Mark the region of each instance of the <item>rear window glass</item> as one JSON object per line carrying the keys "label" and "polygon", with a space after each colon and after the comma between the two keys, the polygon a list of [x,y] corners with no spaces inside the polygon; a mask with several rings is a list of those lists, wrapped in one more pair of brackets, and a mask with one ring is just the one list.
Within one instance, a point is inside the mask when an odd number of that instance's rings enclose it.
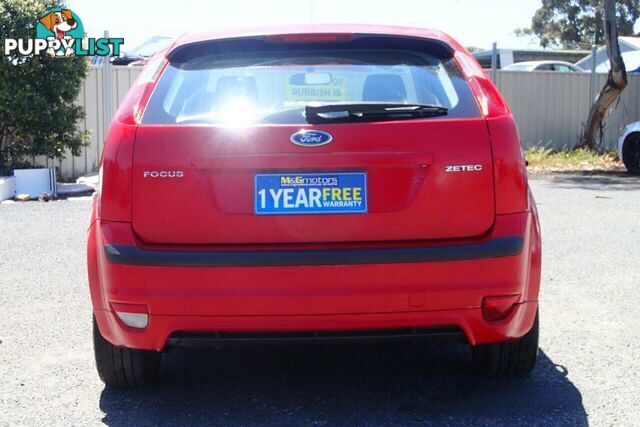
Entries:
{"label": "rear window glass", "polygon": [[225,124],[230,123],[305,124],[304,107],[308,105],[373,102],[409,104],[432,104],[449,108],[448,115],[439,119],[474,117],[479,115],[478,106],[466,81],[450,55],[443,55],[442,50],[414,50],[395,47],[378,46],[374,43],[343,44],[280,44],[268,43],[268,49],[260,49],[261,45],[248,44],[241,49],[200,47],[195,55],[178,55],[179,60],[170,62],[160,79],[143,116],[142,124]]}

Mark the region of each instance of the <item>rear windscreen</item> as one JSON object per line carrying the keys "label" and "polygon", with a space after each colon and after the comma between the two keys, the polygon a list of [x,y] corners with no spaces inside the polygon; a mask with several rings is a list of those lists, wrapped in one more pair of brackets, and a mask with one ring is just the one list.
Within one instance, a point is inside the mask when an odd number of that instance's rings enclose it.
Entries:
{"label": "rear windscreen", "polygon": [[356,42],[335,44],[330,43],[314,44],[260,42],[239,44],[211,42],[209,46],[201,45],[191,51],[176,52],[163,73],[147,106],[142,120],[142,124],[306,124],[304,110],[306,105],[321,105],[341,103],[386,103],[439,105],[448,108],[448,114],[438,119],[478,117],[479,111],[475,99],[466,81],[448,51],[435,44],[432,49],[427,43],[419,49],[413,48],[415,44],[390,43],[385,39],[378,38]]}

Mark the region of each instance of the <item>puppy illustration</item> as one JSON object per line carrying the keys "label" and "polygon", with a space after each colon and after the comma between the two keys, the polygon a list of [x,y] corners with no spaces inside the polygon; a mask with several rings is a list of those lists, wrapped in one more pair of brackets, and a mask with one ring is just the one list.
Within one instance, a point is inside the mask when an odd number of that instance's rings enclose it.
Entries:
{"label": "puppy illustration", "polygon": [[[78,24],[72,15],[72,11],[68,9],[64,9],[58,12],[52,12],[40,18],[39,22],[55,34],[55,38],[60,39],[70,39],[71,37],[66,35],[67,32],[76,28]],[[56,53],[52,48],[47,51],[51,56],[59,55],[70,56],[74,53],[72,49],[66,49],[65,53],[59,52]],[[49,38],[53,40],[53,37]]]}
{"label": "puppy illustration", "polygon": [[58,12],[52,12],[43,17],[39,20],[47,29],[55,34],[57,39],[61,39],[65,38],[65,33],[77,27],[77,23],[72,15],[72,11],[68,9],[64,9]]}

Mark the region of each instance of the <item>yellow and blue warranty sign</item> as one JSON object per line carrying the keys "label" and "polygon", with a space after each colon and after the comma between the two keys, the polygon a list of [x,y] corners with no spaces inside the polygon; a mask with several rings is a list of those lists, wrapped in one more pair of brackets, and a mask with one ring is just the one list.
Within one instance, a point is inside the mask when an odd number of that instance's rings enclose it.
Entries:
{"label": "yellow and blue warranty sign", "polygon": [[261,215],[294,214],[325,214],[348,213],[367,213],[366,172],[346,172],[344,173],[312,173],[290,174],[259,174],[255,176],[255,213]]}

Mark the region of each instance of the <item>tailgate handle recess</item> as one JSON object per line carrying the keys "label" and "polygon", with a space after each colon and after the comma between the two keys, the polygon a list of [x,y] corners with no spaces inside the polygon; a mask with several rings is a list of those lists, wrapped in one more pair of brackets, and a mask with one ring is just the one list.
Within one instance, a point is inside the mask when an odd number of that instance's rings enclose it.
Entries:
{"label": "tailgate handle recess", "polygon": [[281,154],[247,154],[223,155],[195,160],[191,161],[191,168],[199,170],[206,170],[215,169],[219,170],[274,169],[302,169],[325,168],[360,168],[365,167],[369,169],[388,168],[425,168],[432,164],[434,158],[433,154],[424,152],[355,152],[353,153]]}

